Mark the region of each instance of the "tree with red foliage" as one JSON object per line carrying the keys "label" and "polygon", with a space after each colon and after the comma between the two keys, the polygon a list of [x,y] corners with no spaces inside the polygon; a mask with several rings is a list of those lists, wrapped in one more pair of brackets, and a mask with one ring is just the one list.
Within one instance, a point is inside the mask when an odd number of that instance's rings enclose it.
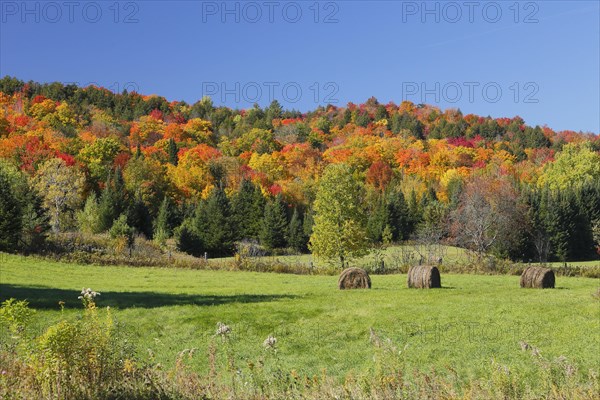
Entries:
{"label": "tree with red foliage", "polygon": [[366,178],[368,183],[372,185],[376,188],[381,192],[383,192],[391,180],[393,176],[393,172],[391,167],[387,163],[380,161],[375,161],[369,168],[367,172]]}

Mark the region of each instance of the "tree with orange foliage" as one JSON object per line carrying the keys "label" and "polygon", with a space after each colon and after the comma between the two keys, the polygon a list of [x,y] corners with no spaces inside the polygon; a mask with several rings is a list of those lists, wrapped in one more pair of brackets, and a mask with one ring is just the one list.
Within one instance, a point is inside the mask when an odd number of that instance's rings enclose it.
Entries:
{"label": "tree with orange foliage", "polygon": [[385,191],[386,187],[390,182],[393,176],[393,172],[390,166],[386,163],[379,161],[377,161],[370,166],[367,172],[366,178],[368,183],[372,185],[376,188],[381,192]]}

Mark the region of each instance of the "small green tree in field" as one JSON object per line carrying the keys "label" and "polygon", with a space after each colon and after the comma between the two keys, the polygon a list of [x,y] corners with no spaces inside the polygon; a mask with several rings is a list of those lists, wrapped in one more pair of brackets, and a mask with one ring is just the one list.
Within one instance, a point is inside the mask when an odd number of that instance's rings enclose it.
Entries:
{"label": "small green tree in field", "polygon": [[96,195],[93,191],[88,197],[85,203],[84,208],[77,213],[77,219],[80,230],[84,232],[91,233],[101,233],[101,224],[100,220],[99,207]]}
{"label": "small green tree in field", "polygon": [[127,224],[127,217],[125,214],[121,214],[121,216],[117,219],[115,221],[113,225],[109,231],[110,236],[115,240],[116,244],[116,250],[121,251],[127,247],[129,249],[130,255],[134,244],[134,236],[135,230]]}
{"label": "small green tree in field", "polygon": [[332,164],[326,168],[320,181],[314,205],[314,222],[312,234],[310,238],[309,248],[316,258],[339,261],[341,268],[345,267],[351,258],[365,256],[369,251],[369,241],[367,236],[365,215],[362,205],[361,207],[364,189],[361,183],[354,175],[350,167],[344,164]]}
{"label": "small green tree in field", "polygon": [[170,206],[169,199],[166,195],[161,205],[156,219],[154,223],[154,233],[153,237],[156,242],[160,244],[164,245],[165,241],[171,236],[172,230],[169,224],[169,220]]}

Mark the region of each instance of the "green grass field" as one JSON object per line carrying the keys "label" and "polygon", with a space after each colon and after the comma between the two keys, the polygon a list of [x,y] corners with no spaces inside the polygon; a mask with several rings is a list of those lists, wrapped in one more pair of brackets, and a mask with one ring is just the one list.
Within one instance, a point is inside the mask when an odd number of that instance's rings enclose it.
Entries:
{"label": "green grass field", "polygon": [[564,356],[577,367],[582,377],[600,368],[600,301],[592,296],[600,281],[588,278],[557,277],[557,288],[553,290],[519,289],[519,276],[442,275],[442,290],[415,290],[406,288],[406,275],[372,276],[373,289],[341,292],[336,288],[337,276],[300,276],[283,274],[70,265],[30,258],[2,255],[0,267],[0,300],[11,298],[26,299],[37,311],[32,329],[40,331],[61,317],[58,301],[65,301],[64,315],[68,318],[77,318],[82,312],[78,296],[82,287],[89,287],[102,293],[98,301],[99,307],[110,306],[116,318],[133,337],[142,356],[153,354],[153,360],[172,366],[178,353],[185,348],[198,348],[197,354],[192,363],[201,372],[208,368],[206,352],[219,321],[228,324],[233,329],[232,344],[239,360],[254,360],[263,353],[262,342],[270,333],[277,337],[282,367],[307,375],[320,374],[323,370],[337,378],[366,371],[373,362],[373,347],[369,340],[370,327],[382,338],[389,338],[401,350],[404,364],[408,369],[446,371],[455,369],[459,380],[484,377],[493,361],[525,373],[533,366],[530,353],[521,351],[519,341],[525,341],[539,348],[543,356],[549,359]]}

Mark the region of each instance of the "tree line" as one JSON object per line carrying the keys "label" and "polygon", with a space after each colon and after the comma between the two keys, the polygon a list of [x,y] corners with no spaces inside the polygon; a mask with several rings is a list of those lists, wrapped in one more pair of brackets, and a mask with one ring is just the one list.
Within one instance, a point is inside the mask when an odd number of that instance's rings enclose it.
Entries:
{"label": "tree line", "polygon": [[506,178],[476,178],[457,188],[450,202],[441,202],[432,189],[419,199],[414,191],[407,199],[400,188],[391,186],[385,192],[372,192],[346,164],[333,164],[327,167],[319,184],[315,202],[308,208],[287,203],[282,195],[266,196],[251,180],[242,180],[238,191],[228,194],[220,184],[215,185],[208,196],[200,201],[177,204],[167,195],[163,199],[154,218],[144,202],[126,189],[120,168],[113,171],[99,194],[91,192],[80,210],[74,204],[82,178],[72,175],[62,160],[53,159],[35,180],[28,180],[25,174],[6,163],[0,164],[0,248],[4,251],[39,251],[49,231],[59,232],[64,225],[93,235],[105,232],[132,235],[136,233],[163,243],[170,238],[175,238],[178,249],[196,256],[222,257],[234,254],[236,242],[247,241],[260,245],[267,251],[291,249],[297,252],[312,251],[330,258],[341,259],[342,263],[374,246],[419,239],[430,244],[446,241],[472,250],[478,254],[490,254],[522,261],[581,260],[597,258],[600,232],[600,182],[591,182],[561,190],[524,186],[518,189]]}

